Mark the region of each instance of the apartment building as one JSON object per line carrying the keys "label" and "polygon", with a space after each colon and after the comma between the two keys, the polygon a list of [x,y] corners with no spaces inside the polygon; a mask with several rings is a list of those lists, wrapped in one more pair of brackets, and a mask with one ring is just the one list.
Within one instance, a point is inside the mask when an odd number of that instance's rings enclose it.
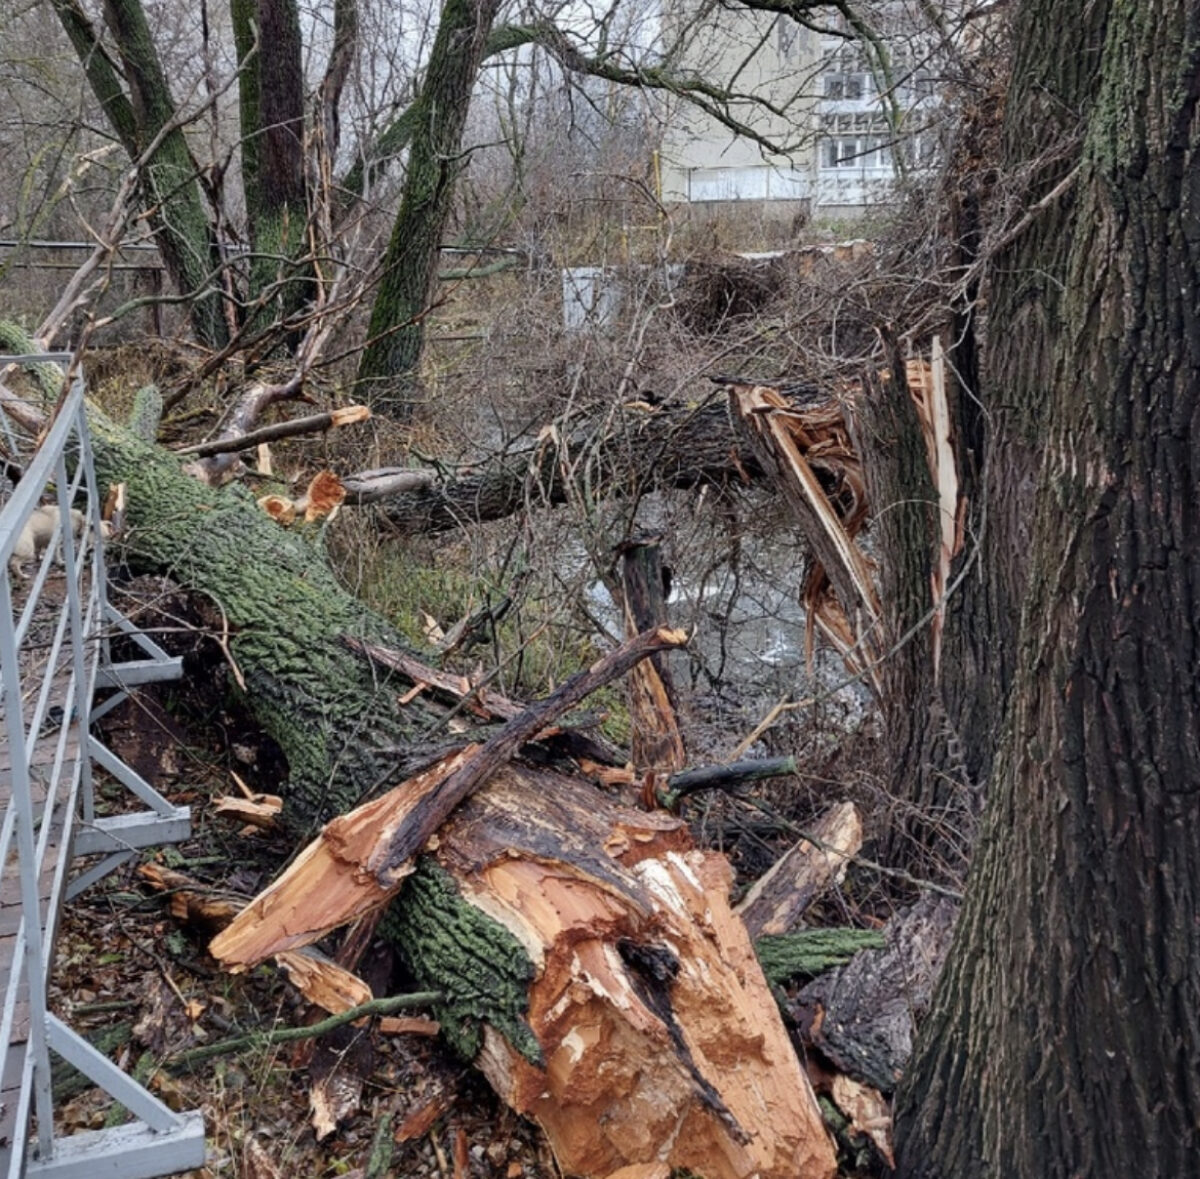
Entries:
{"label": "apartment building", "polygon": [[736,203],[753,208],[762,219],[786,225],[811,216],[837,218],[858,215],[890,199],[897,179],[928,166],[936,155],[933,114],[939,101],[929,38],[914,30],[901,5],[885,4],[879,11],[882,36],[878,45],[864,50],[859,39],[841,35],[834,17],[824,35],[786,18],[721,6],[708,10],[691,27],[697,31],[684,59],[687,67],[737,95],[727,109],[750,133],[740,134],[712,116],[680,102],[669,118],[661,150],[661,187],[663,200],[708,208]]}

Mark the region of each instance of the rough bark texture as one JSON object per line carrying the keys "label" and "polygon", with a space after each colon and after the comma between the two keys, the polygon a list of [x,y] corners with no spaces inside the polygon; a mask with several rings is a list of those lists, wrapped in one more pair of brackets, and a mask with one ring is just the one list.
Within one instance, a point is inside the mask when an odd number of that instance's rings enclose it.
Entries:
{"label": "rough bark texture", "polygon": [[[252,253],[246,298],[251,305],[273,284],[289,276],[294,267],[291,260],[304,249],[307,218],[307,198],[304,152],[304,83],[299,15],[294,0],[234,0],[231,9],[239,58],[245,62],[239,76],[244,188]],[[306,296],[306,286],[299,278],[279,288],[255,319],[262,327],[299,306]]]}
{"label": "rough bark texture", "polygon": [[250,704],[262,725],[281,745],[289,762],[289,789],[282,817],[295,830],[348,809],[369,790],[403,776],[405,758],[438,739],[439,709],[420,699],[401,708],[396,698],[409,684],[394,690],[389,675],[339,641],[342,633],[394,648],[403,647],[401,638],[338,584],[320,552],[304,538],[277,525],[242,490],[210,488],[183,474],[177,460],[95,412],[91,419],[100,484],[126,482],[129,505],[129,546],[134,559],[218,601],[231,629],[230,648],[246,679]]}
{"label": "rough bark texture", "polygon": [[908,910],[891,918],[884,932],[885,947],[865,950],[843,967],[824,973],[804,987],[789,1007],[806,1044],[817,1050],[833,1067],[886,1093],[892,1093],[910,1058],[917,1025],[928,1010],[935,983],[945,961],[958,909],[954,901],[929,894]]}
{"label": "rough bark texture", "polygon": [[[164,133],[158,148],[139,170],[140,185],[164,260],[180,293],[197,293],[188,310],[198,340],[213,347],[225,342],[226,329],[213,277],[217,259],[197,168],[181,126]],[[97,97],[108,114],[119,137],[136,160],[172,122],[178,113],[139,0],[104,0],[104,14],[119,52],[128,94],[128,108],[114,95],[111,74],[82,53],[87,41],[77,10],[60,5],[59,14],[85,67]],[[126,110],[133,115],[132,146],[129,141]],[[104,52],[97,44],[92,52]]]}
{"label": "rough bark texture", "polygon": [[996,481],[1008,470],[1016,493],[1029,477],[1031,453],[1042,453],[1032,513],[999,529],[1013,547],[996,554],[988,580],[1013,585],[1003,571],[1032,559],[1006,727],[997,748],[987,816],[956,941],[904,1092],[898,1120],[900,1173],[906,1176],[1041,1179],[1082,1175],[1174,1178],[1200,1169],[1200,928],[1194,919],[1200,903],[1200,640],[1195,603],[1200,599],[1200,405],[1194,393],[1200,378],[1200,159],[1200,9],[1182,0],[1149,5],[1028,0],[1018,18],[1019,49],[1009,121],[1014,158],[1029,159],[1029,131],[1079,116],[1083,143],[1044,183],[1080,160],[1072,197],[1048,206],[1000,265],[992,309],[994,345],[1014,383],[1000,392],[1011,407],[1006,438],[1019,446],[991,456]]}
{"label": "rough bark texture", "polygon": [[363,398],[374,406],[401,417],[410,413],[415,403],[415,377],[423,340],[423,321],[435,279],[442,235],[451,209],[455,182],[461,165],[462,139],[470,98],[500,0],[448,0],[444,5],[421,92],[414,104],[413,128],[402,200],[383,264],[383,273],[371,315],[368,342],[357,373]]}
{"label": "rough bark texture", "polygon": [[524,509],[564,504],[573,496],[635,495],[659,487],[684,488],[707,482],[722,484],[760,479],[764,473],[754,456],[733,430],[725,404],[707,404],[694,408],[671,405],[648,412],[630,408],[610,418],[557,425],[557,435],[493,461],[476,473],[464,474],[451,481],[390,497],[385,509],[389,522],[404,533],[435,533],[511,515]]}

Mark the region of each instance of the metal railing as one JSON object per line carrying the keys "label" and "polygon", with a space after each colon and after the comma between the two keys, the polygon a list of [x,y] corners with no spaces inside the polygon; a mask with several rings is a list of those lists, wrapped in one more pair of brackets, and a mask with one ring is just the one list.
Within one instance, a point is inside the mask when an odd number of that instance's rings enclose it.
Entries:
{"label": "metal railing", "polygon": [[[87,422],[82,372],[77,372],[49,427],[0,512],[0,704],[10,792],[0,832],[0,864],[5,872],[0,900],[19,882],[19,921],[11,943],[0,1032],[0,1050],[5,1052],[0,1099],[15,1100],[8,1143],[0,1146],[0,1165],[5,1175],[151,1177],[204,1164],[204,1128],[200,1113],[176,1114],[130,1078],[47,1008],[47,985],[61,905],[146,846],[184,838],[191,832],[189,811],[172,805],[90,733],[91,722],[124,698],[135,683],[179,676],[181,666],[118,614],[107,600],[101,494],[97,486]],[[53,1050],[127,1108],[138,1121],[108,1130],[56,1137],[49,1053]],[[97,764],[128,788],[148,808],[136,814],[97,816],[92,767]],[[114,626],[137,642],[148,659],[113,665],[106,630]],[[14,460],[28,448],[0,403],[0,431]],[[0,374],[11,364],[69,364],[69,354],[0,357]],[[52,533],[40,552],[30,552],[31,522]],[[70,877],[73,856],[102,857],[84,872]],[[97,709],[92,704],[97,687],[115,690]],[[36,1119],[35,1142],[28,1141],[31,1116]],[[30,576],[23,567],[30,557],[37,564]],[[26,1004],[29,1030],[21,1038]],[[49,491],[54,502],[40,504]]]}

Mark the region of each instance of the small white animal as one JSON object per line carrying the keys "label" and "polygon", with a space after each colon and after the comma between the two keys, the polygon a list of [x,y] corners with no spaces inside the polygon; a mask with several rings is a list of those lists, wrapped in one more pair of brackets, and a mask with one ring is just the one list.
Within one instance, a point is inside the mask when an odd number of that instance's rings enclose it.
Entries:
{"label": "small white animal", "polygon": [[[23,576],[21,566],[24,562],[38,559],[55,538],[59,526],[60,510],[57,505],[45,505],[35,509],[25,523],[15,545],[9,563],[10,572],[17,577]],[[72,533],[77,538],[81,536],[86,525],[86,519],[83,513],[76,509],[70,509]],[[101,522],[102,536],[111,536],[111,526],[106,522]]]}

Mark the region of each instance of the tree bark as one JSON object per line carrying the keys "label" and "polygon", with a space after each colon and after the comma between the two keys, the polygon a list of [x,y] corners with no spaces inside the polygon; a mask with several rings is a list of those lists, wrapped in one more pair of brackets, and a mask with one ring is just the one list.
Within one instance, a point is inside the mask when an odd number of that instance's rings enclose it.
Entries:
{"label": "tree bark", "polygon": [[420,94],[415,102],[407,170],[401,203],[384,260],[382,276],[370,318],[369,337],[358,371],[361,396],[372,406],[401,418],[409,416],[416,404],[416,370],[423,342],[422,320],[428,308],[435,279],[442,236],[452,205],[455,182],[461,165],[463,133],[472,92],[500,0],[446,0]]}
{"label": "tree bark", "polygon": [[[1046,210],[996,264],[991,333],[1009,409],[989,457],[996,477],[1018,491],[1016,510],[989,499],[1008,545],[993,556],[987,580],[1007,602],[1030,568],[1006,723],[998,743],[987,814],[956,941],[903,1091],[898,1122],[899,1169],[902,1176],[1043,1179],[1082,1175],[1174,1178],[1200,1169],[1200,929],[1196,922],[1200,873],[1200,638],[1194,605],[1200,597],[1200,544],[1195,507],[1200,491],[1200,339],[1197,154],[1200,144],[1200,12],[1182,0],[1147,6],[1028,0],[1018,14],[1019,45],[1008,115],[1011,163],[1026,162],[1043,146],[1030,132],[1079,118],[1082,132],[1056,164],[1035,172],[1045,192],[1077,163],[1073,193]],[[1019,494],[1040,451],[1035,497]]]}
{"label": "tree bark", "polygon": [[886,380],[868,374],[855,413],[855,438],[861,453],[873,512],[871,535],[883,556],[879,578],[881,667],[879,700],[884,722],[890,791],[896,803],[878,854],[887,863],[915,868],[918,874],[962,884],[973,840],[979,805],[943,701],[938,664],[945,665],[945,652],[936,648],[932,575],[939,544],[938,495],[931,478],[926,447],[912,403],[904,364],[897,351]]}
{"label": "tree bark", "polygon": [[248,702],[257,719],[284,750],[290,771],[283,818],[293,831],[303,831],[343,811],[376,786],[390,782],[437,742],[442,709],[422,699],[400,707],[389,675],[346,646],[339,636],[348,635],[391,648],[403,648],[401,637],[342,588],[317,550],[298,534],[279,527],[242,490],[211,488],[183,474],[177,459],[94,411],[91,415],[98,478],[102,484],[127,484],[130,559],[161,572],[168,571],[182,584],[217,601],[230,625],[230,650],[246,680]]}
{"label": "tree bark", "polygon": [[656,488],[689,488],[705,483],[725,485],[732,481],[748,483],[763,477],[761,465],[730,426],[729,415],[723,401],[692,408],[665,405],[650,413],[633,409],[578,423],[556,423],[554,435],[488,462],[485,466],[444,482],[389,497],[385,509],[390,524],[405,534],[436,533],[512,515],[524,509],[562,505],[573,497],[642,494]]}
{"label": "tree bark", "polygon": [[[241,127],[242,169],[248,226],[252,252],[246,298],[248,304],[267,298],[250,323],[262,327],[300,307],[308,290],[301,274],[286,282],[295,270],[294,260],[306,250],[307,192],[304,152],[304,83],[299,15],[294,0],[232,0],[231,9],[237,52],[243,64],[238,78]],[[272,295],[268,293],[273,284],[281,284]]]}
{"label": "tree bark", "polygon": [[[139,170],[140,185],[166,266],[179,292],[196,294],[189,304],[190,321],[199,341],[215,348],[228,338],[214,276],[218,261],[208,213],[199,182],[199,171],[181,127],[173,127]],[[135,162],[178,113],[139,0],[105,0],[104,13],[119,53],[129,97],[124,99],[114,70],[83,11],[68,0],[62,0],[55,7],[88,76],[94,92],[123,145]]]}

